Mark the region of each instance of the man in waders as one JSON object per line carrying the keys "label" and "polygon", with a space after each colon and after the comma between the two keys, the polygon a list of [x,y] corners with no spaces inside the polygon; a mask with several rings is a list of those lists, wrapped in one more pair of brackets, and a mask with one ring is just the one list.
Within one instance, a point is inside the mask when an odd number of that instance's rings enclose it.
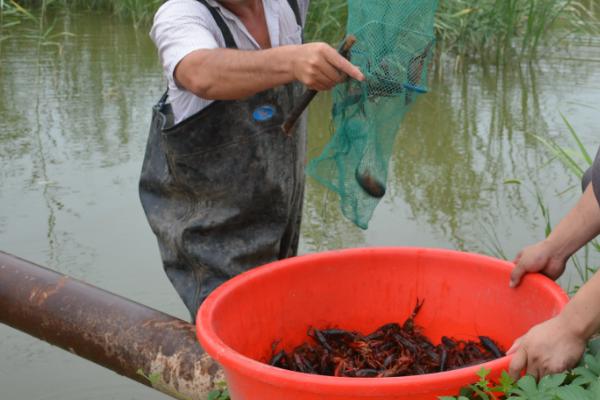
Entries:
{"label": "man in waders", "polygon": [[157,47],[168,82],[168,91],[155,107],[140,183],[140,197],[149,222],[157,237],[165,271],[194,318],[200,303],[219,285],[234,276],[251,268],[297,254],[304,184],[304,166],[306,150],[306,118],[302,116],[291,136],[285,136],[280,126],[306,87],[324,91],[343,81],[345,74],[359,80],[365,79],[360,70],[324,43],[302,44],[302,31],[309,0],[168,0],[157,12],[150,35]]}

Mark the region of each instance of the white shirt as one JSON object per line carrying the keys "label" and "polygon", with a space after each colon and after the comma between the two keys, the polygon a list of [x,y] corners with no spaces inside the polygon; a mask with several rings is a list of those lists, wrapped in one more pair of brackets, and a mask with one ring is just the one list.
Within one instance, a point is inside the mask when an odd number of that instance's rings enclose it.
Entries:
{"label": "white shirt", "polygon": [[[195,50],[206,49],[225,48],[226,44],[220,30],[209,10],[197,0],[169,0],[162,5],[156,13],[150,35],[157,48],[168,84],[169,92],[169,100],[172,106],[176,123],[181,121],[195,114],[210,104],[212,100],[203,99],[180,87],[175,83],[174,74],[175,68],[183,58]],[[272,47],[301,43],[302,28],[298,26],[292,9],[287,0],[263,0],[264,8]],[[260,46],[248,31],[238,17],[214,0],[207,0],[208,4],[216,8],[229,28],[239,49],[244,50],[259,50]],[[309,0],[297,0],[304,24],[308,8]]]}

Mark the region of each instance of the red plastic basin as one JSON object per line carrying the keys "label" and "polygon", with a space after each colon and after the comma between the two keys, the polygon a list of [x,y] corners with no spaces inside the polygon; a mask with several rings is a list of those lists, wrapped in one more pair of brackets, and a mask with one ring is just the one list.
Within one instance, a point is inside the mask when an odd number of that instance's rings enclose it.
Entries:
{"label": "red plastic basin", "polygon": [[[567,301],[567,296],[554,282],[540,275],[528,275],[518,289],[509,289],[509,276],[513,265],[508,262],[484,256],[445,250],[409,248],[370,248],[336,251],[299,257],[273,263],[247,272],[227,282],[210,295],[198,311],[197,334],[203,349],[223,366],[232,400],[352,400],[356,399],[403,400],[435,399],[441,395],[455,395],[461,387],[476,380],[475,374],[481,366],[427,375],[392,378],[338,378],[298,373],[272,367],[264,363],[271,357],[271,344],[280,338],[287,351],[307,340],[306,332],[309,327],[326,328],[337,327],[369,333],[386,323],[403,321],[410,315],[418,298],[426,300],[415,321],[429,338],[438,344],[442,335],[465,339],[477,339],[479,335],[490,336],[506,349],[521,335],[534,325],[558,314]],[[509,366],[509,356],[484,364],[496,376]]]}

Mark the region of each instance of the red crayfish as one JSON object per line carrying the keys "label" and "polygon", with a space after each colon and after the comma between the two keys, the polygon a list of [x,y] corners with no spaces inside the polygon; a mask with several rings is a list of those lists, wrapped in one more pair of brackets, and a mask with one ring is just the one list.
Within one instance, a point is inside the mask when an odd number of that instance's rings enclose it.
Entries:
{"label": "red crayfish", "polygon": [[338,329],[309,329],[308,334],[312,339],[313,344],[305,343],[289,353],[282,350],[273,355],[270,361],[270,365],[294,371],[321,375],[351,377],[394,377],[432,373],[456,369],[485,362],[504,356],[502,349],[491,339],[481,335],[478,342],[458,340],[443,336],[439,345],[435,345],[421,333],[422,329],[414,323],[414,319],[424,303],[418,301],[411,315],[403,324],[391,323],[384,325],[372,333],[364,336],[357,332]]}

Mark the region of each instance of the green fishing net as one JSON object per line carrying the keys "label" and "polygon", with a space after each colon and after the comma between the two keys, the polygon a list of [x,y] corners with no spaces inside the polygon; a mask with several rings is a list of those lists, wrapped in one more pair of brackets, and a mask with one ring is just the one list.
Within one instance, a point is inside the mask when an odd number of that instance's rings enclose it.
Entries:
{"label": "green fishing net", "polygon": [[386,191],[388,167],[395,138],[404,116],[419,95],[427,91],[427,73],[434,46],[434,17],[438,0],[349,0],[347,33],[356,37],[356,42],[352,48],[349,57],[352,63],[360,67],[366,78],[363,82],[349,80],[334,89],[332,114],[335,132],[321,155],[309,163],[308,174],[339,195],[343,214],[361,228],[366,229],[376,207]]}

